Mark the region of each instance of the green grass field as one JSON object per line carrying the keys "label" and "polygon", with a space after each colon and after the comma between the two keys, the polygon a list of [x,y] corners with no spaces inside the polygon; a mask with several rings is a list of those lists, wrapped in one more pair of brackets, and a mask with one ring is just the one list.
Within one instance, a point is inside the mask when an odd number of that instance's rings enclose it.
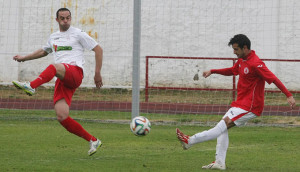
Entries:
{"label": "green grass field", "polygon": [[[67,132],[53,117],[53,111],[24,111],[25,116],[22,111],[0,110],[0,171],[106,171],[176,171],[201,171],[201,167],[213,161],[214,157],[216,142],[215,140],[199,144],[186,151],[181,148],[180,144],[175,135],[175,128],[178,127],[187,134],[194,134],[198,132],[209,128],[210,127],[192,126],[158,125],[153,125],[150,134],[145,137],[136,137],[130,132],[129,124],[100,123],[96,120],[89,120],[101,118],[98,114],[88,113],[85,121],[84,115],[80,116],[75,113],[73,117],[82,119],[79,121],[85,129],[102,140],[103,144],[102,148],[94,155],[90,157],[87,154],[88,148],[88,143],[84,140]],[[234,128],[229,130],[230,143],[227,156],[227,171],[300,171],[299,157],[300,151],[300,127],[254,127],[250,127]]]}

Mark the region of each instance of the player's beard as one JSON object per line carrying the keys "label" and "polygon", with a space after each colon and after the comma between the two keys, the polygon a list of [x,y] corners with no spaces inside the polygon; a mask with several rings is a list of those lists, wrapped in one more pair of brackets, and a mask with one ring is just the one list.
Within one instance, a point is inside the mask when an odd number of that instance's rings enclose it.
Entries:
{"label": "player's beard", "polygon": [[62,24],[64,25],[60,25],[60,30],[63,31],[67,31],[69,29],[70,25],[71,24]]}
{"label": "player's beard", "polygon": [[245,54],[243,53],[239,54],[236,54],[238,58],[240,58],[244,59],[245,58]]}

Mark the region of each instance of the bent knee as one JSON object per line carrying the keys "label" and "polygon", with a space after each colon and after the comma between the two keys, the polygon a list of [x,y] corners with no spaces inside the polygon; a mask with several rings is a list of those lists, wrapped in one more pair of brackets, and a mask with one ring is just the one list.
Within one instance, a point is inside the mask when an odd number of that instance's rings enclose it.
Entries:
{"label": "bent knee", "polygon": [[56,75],[55,76],[62,80],[64,78],[66,69],[65,70],[65,66],[63,64],[59,63],[60,64],[51,64],[55,67],[56,71]]}
{"label": "bent knee", "polygon": [[64,121],[68,116],[69,115],[58,115],[57,113],[57,120],[60,122]]}
{"label": "bent knee", "polygon": [[234,120],[233,122],[229,117],[225,117],[223,120],[225,121],[227,128],[228,129],[234,126],[235,126]]}
{"label": "bent knee", "polygon": [[56,111],[56,117],[59,122],[62,122],[63,121],[69,116],[68,112],[60,111]]}

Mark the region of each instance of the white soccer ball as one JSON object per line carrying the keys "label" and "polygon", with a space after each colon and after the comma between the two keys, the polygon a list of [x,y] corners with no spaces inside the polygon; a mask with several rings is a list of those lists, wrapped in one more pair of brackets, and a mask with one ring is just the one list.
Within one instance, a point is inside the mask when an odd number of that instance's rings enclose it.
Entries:
{"label": "white soccer ball", "polygon": [[148,134],[150,132],[151,128],[151,124],[149,120],[145,117],[141,116],[136,116],[138,117],[133,118],[130,124],[130,128],[133,134],[135,134],[137,136],[144,136]]}

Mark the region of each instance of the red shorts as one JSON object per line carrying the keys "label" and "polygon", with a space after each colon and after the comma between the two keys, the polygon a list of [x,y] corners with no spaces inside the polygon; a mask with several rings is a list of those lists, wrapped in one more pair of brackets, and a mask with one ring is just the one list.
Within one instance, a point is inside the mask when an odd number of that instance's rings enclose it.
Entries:
{"label": "red shorts", "polygon": [[72,99],[72,97],[76,89],[81,85],[83,77],[83,72],[81,68],[80,67],[67,64],[62,64],[64,65],[66,70],[65,75],[63,80],[61,80],[57,78],[55,85],[54,95],[53,102],[54,100],[54,105],[58,100],[62,99],[66,99],[65,100],[69,106],[70,106]]}

